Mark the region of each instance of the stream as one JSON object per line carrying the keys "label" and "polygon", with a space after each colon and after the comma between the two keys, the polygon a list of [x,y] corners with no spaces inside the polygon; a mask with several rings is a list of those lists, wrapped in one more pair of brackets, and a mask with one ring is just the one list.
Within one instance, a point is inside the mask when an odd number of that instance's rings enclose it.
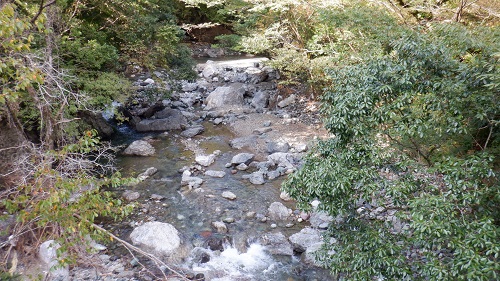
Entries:
{"label": "stream", "polygon": [[[134,227],[148,221],[166,222],[172,225],[181,233],[184,247],[178,251],[183,258],[173,260],[175,267],[196,276],[203,276],[204,280],[253,280],[257,281],[272,280],[333,280],[328,271],[303,263],[299,254],[290,255],[271,255],[266,246],[259,243],[259,238],[268,233],[281,233],[288,238],[310,224],[306,222],[274,221],[266,220],[266,214],[271,203],[279,201],[299,215],[293,201],[286,202],[280,199],[280,186],[285,177],[269,180],[261,185],[251,184],[244,176],[249,172],[237,170],[227,165],[235,154],[246,152],[253,152],[248,149],[234,149],[228,143],[237,136],[225,125],[216,125],[212,122],[203,121],[204,132],[188,140],[208,154],[218,151],[215,162],[205,169],[225,172],[225,176],[221,178],[206,176],[200,173],[195,176],[203,178],[203,184],[198,188],[190,190],[181,185],[182,170],[196,165],[194,152],[186,148],[186,138],[180,137],[176,131],[161,133],[139,133],[125,125],[120,125],[118,135],[115,139],[115,144],[128,144],[135,140],[146,139],[156,150],[155,155],[147,157],[118,155],[117,164],[123,175],[134,177],[151,167],[157,168],[157,172],[146,180],[134,186],[125,187],[117,192],[128,190],[139,192],[138,207],[130,218],[129,226],[116,227],[115,231],[126,240]],[[228,229],[228,233],[218,233],[211,223],[216,221],[224,221]],[[230,191],[237,196],[235,200],[229,200],[221,196],[224,191]],[[253,60],[246,61],[240,60],[239,64],[246,63],[250,66],[254,64]]]}

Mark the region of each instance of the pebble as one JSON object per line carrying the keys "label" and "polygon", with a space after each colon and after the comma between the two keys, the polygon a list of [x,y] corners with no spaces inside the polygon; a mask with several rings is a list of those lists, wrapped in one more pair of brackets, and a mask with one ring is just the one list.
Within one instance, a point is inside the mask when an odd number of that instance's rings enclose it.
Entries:
{"label": "pebble", "polygon": [[269,226],[272,228],[277,228],[277,224],[274,224],[274,223]]}
{"label": "pebble", "polygon": [[235,194],[229,191],[225,191],[222,193],[222,197],[227,199],[230,200],[234,200],[238,197]]}

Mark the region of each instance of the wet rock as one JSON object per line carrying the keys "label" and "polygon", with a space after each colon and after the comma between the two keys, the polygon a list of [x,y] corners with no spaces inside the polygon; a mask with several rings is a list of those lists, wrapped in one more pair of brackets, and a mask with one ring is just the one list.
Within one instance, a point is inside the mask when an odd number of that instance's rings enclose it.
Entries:
{"label": "wet rock", "polygon": [[229,191],[224,191],[221,196],[224,198],[231,200],[235,200],[237,198],[235,194]]}
{"label": "wet rock", "polygon": [[209,262],[211,257],[210,252],[210,251],[204,248],[200,247],[195,247],[191,252],[189,256],[189,258],[192,262],[196,263],[201,264]]}
{"label": "wet rock", "polygon": [[148,156],[153,156],[156,152],[153,146],[146,141],[142,140],[138,140],[133,142],[123,151],[124,156],[125,155]]}
{"label": "wet rock", "polygon": [[319,231],[315,229],[311,228],[305,228],[301,230],[301,231],[290,236],[289,239],[295,251],[300,252],[304,252],[310,247],[315,244],[320,243],[322,243],[322,237]]}
{"label": "wet rock", "polygon": [[227,242],[224,237],[223,237],[220,235],[211,235],[206,239],[204,245],[205,243],[206,247],[213,251],[223,251],[224,249],[224,243]]}
{"label": "wet rock", "polygon": [[154,131],[158,131],[181,130],[187,126],[187,120],[180,110],[170,108],[166,108],[154,114],[155,119],[145,119],[140,121],[136,124],[135,129],[140,132]]}
{"label": "wet rock", "polygon": [[236,155],[232,158],[231,163],[234,165],[238,165],[242,163],[243,163],[247,164],[251,162],[255,155],[250,153],[241,153]]}
{"label": "wet rock", "polygon": [[153,175],[157,172],[157,169],[154,167],[149,167],[151,168],[147,168],[143,173],[139,174],[137,178],[139,181],[143,181]]}
{"label": "wet rock", "polygon": [[198,125],[191,127],[187,129],[180,133],[180,134],[182,137],[191,138],[204,132],[204,127],[201,125]]}
{"label": "wet rock", "polygon": [[288,106],[295,102],[296,96],[293,94],[291,95],[285,99],[279,102],[277,106],[280,108],[283,108]]}
{"label": "wet rock", "polygon": [[213,177],[216,178],[223,178],[226,174],[226,172],[222,171],[208,170],[206,171],[205,171],[204,175],[207,176]]}
{"label": "wet rock", "polygon": [[265,234],[260,237],[259,242],[266,247],[269,252],[274,255],[282,255],[293,256],[293,250],[292,246],[286,237],[280,232],[278,233],[269,233]]}
{"label": "wet rock", "polygon": [[269,206],[268,211],[268,215],[270,219],[275,221],[282,220],[287,220],[291,214],[291,210],[289,209],[281,203],[279,202],[274,202]]}
{"label": "wet rock", "polygon": [[320,229],[327,229],[329,225],[334,219],[329,215],[325,212],[321,211],[322,212],[314,212],[312,213],[310,218],[309,219],[310,222],[312,227]]}
{"label": "wet rock", "polygon": [[215,228],[218,233],[227,233],[228,231],[228,229],[225,223],[221,221],[215,221],[217,222],[212,222],[212,226]]}
{"label": "wet rock", "polygon": [[249,175],[249,177],[248,177],[250,182],[255,185],[261,185],[265,183],[264,174],[262,172],[258,171]]}
{"label": "wet rock", "polygon": [[122,195],[122,196],[125,200],[129,202],[134,201],[140,198],[140,193],[136,191],[126,190]]}
{"label": "wet rock", "polygon": [[233,83],[228,86],[218,87],[214,91],[210,93],[206,99],[206,110],[210,110],[231,107],[242,107],[246,104],[243,97],[246,91],[243,83]]}
{"label": "wet rock", "polygon": [[213,154],[209,154],[211,155],[198,155],[195,157],[195,161],[199,164],[203,166],[207,167],[214,163],[216,156]]}
{"label": "wet rock", "polygon": [[267,151],[270,155],[271,154],[278,152],[282,152],[285,153],[289,151],[290,149],[290,145],[286,142],[271,142],[267,143]]}
{"label": "wet rock", "polygon": [[200,187],[203,182],[204,181],[200,178],[198,177],[194,177],[190,176],[193,174],[188,170],[187,170],[183,172],[181,180],[181,185],[184,186],[188,186],[190,190],[191,189],[195,189],[199,187]]}
{"label": "wet rock", "polygon": [[152,251],[161,256],[169,256],[175,252],[179,248],[181,241],[179,233],[175,227],[168,223],[154,222],[147,222],[142,225],[134,229],[130,235],[130,238],[133,244],[138,246],[146,250]]}
{"label": "wet rock", "polygon": [[47,280],[60,281],[66,281],[70,280],[69,275],[69,267],[67,266],[60,267],[57,256],[57,249],[61,247],[58,243],[53,240],[48,240],[41,244],[39,248],[39,259],[43,262],[45,266],[46,272],[49,272]]}

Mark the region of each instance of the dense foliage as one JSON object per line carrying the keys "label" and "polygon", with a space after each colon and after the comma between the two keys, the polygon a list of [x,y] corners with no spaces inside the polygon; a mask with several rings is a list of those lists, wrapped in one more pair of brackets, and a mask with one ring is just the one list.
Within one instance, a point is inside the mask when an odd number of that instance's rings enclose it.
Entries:
{"label": "dense foliage", "polygon": [[[368,280],[374,278],[393,280],[498,280],[500,245],[499,219],[500,187],[498,175],[499,129],[499,33],[497,28],[477,27],[468,28],[455,24],[434,24],[423,27],[386,26],[385,38],[375,34],[366,36],[374,49],[365,49],[357,59],[341,59],[327,71],[329,85],[322,97],[326,128],[335,136],[331,139],[322,141],[310,154],[301,170],[289,178],[284,187],[304,209],[310,209],[309,203],[316,198],[321,201],[319,208],[338,219],[330,228],[324,251],[319,257],[337,276],[347,280]],[[348,29],[363,29],[364,22],[358,22]]]}
{"label": "dense foliage", "polygon": [[[74,261],[74,254],[90,241],[88,235],[95,239],[98,233],[93,226],[97,219],[121,217],[129,213],[131,206],[126,206],[105,189],[129,182],[116,173],[113,163],[114,150],[108,143],[102,142],[93,130],[79,118],[79,111],[98,111],[114,100],[118,100],[130,90],[130,84],[122,73],[131,68],[144,68],[163,67],[171,70],[173,75],[188,77],[193,73],[188,49],[180,45],[182,34],[173,14],[174,2],[166,0],[134,1],[39,1],[1,1],[0,6],[0,125],[16,136],[13,144],[2,144],[1,155],[6,155],[10,150],[16,157],[1,163],[0,209],[2,213],[15,216],[17,223],[13,229],[1,229],[10,235],[8,241],[0,241],[0,247],[38,243],[48,238],[58,239],[62,246],[59,251],[66,253],[64,262]],[[7,269],[8,256],[2,258],[0,272]],[[9,249],[6,255],[13,255]]]}

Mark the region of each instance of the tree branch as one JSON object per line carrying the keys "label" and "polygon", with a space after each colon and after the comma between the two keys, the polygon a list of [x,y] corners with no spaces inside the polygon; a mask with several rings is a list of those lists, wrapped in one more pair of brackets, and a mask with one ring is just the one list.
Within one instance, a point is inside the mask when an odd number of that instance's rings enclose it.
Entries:
{"label": "tree branch", "polygon": [[38,18],[42,13],[44,9],[56,3],[56,0],[53,0],[45,4],[44,5],[44,0],[41,0],[39,8],[37,14],[31,19],[30,23],[33,24]]}

